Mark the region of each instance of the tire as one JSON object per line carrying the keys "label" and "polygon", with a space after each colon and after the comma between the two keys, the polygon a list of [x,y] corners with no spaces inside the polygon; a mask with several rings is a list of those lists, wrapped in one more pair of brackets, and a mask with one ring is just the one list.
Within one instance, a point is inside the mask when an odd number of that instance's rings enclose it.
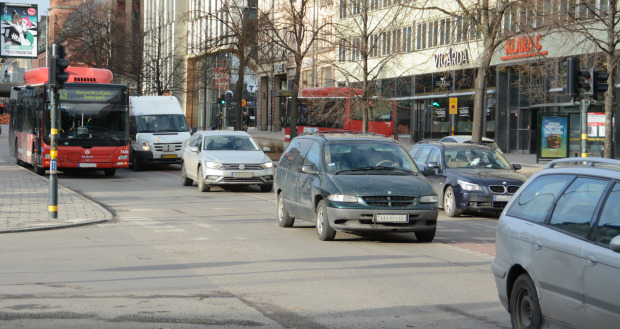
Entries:
{"label": "tire", "polygon": [[534,283],[528,274],[521,274],[515,281],[510,298],[510,313],[512,325],[512,328],[519,329],[537,329],[541,328],[542,322],[542,314],[536,290]]}
{"label": "tire", "polygon": [[420,242],[432,242],[435,236],[436,232],[436,228],[433,228],[433,229],[429,231],[425,231],[415,232],[416,239]]}
{"label": "tire", "polygon": [[18,144],[16,139],[15,144],[14,151],[15,163],[20,166],[23,165],[21,160],[19,160],[18,155]]}
{"label": "tire", "polygon": [[199,167],[198,172],[197,178],[198,182],[198,190],[201,192],[206,192],[210,191],[210,187],[209,185],[205,183],[203,176],[203,171],[202,167]]}
{"label": "tire", "polygon": [[112,168],[108,169],[104,169],[104,175],[110,177],[115,175],[116,171],[116,169]]}
{"label": "tire", "polygon": [[185,186],[190,186],[193,184],[193,180],[187,177],[186,173],[186,169],[184,163],[182,163],[182,169],[181,173],[182,185]]}
{"label": "tire", "polygon": [[330,225],[327,211],[327,207],[325,201],[321,200],[317,206],[315,215],[316,217],[316,226],[318,238],[322,241],[330,241],[335,238],[336,232]]}
{"label": "tire", "polygon": [[137,171],[141,171],[145,168],[144,167],[134,156],[132,163],[132,167],[134,171],[139,172]]}
{"label": "tire", "polygon": [[41,156],[35,153],[33,156],[34,157],[33,166],[33,170],[37,175],[44,176],[46,172],[46,169],[41,167],[39,164],[39,162],[41,158]]}
{"label": "tire", "polygon": [[278,195],[277,200],[277,215],[280,227],[292,227],[294,223],[295,219],[289,215],[285,208],[284,209],[283,198],[283,192],[282,192]]}
{"label": "tire", "polygon": [[452,217],[456,217],[460,215],[460,211],[457,209],[456,202],[454,194],[452,187],[448,186],[445,191],[444,193],[444,197],[443,208],[447,216]]}
{"label": "tire", "polygon": [[261,192],[271,192],[273,189],[273,185],[271,184],[267,185],[260,185],[260,188]]}

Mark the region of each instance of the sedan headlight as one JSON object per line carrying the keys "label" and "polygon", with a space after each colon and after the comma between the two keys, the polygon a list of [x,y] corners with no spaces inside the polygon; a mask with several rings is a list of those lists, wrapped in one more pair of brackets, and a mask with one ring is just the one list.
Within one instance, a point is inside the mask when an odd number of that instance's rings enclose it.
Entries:
{"label": "sedan headlight", "polygon": [[460,180],[457,180],[458,184],[460,185],[463,190],[470,191],[479,191],[483,189],[478,185],[473,183],[472,183]]}
{"label": "sedan headlight", "polygon": [[266,162],[262,164],[261,165],[262,168],[268,169],[273,167],[273,162],[271,161],[267,162]]}
{"label": "sedan headlight", "polygon": [[151,150],[150,143],[148,141],[144,141],[143,143],[142,141],[142,150],[145,151],[149,151]]}
{"label": "sedan headlight", "polygon": [[208,161],[206,163],[206,167],[212,169],[219,169],[223,167],[222,163],[218,162],[214,162]]}
{"label": "sedan headlight", "polygon": [[330,201],[337,202],[356,203],[358,200],[356,196],[352,195],[330,194],[328,198]]}
{"label": "sedan headlight", "polygon": [[437,203],[438,201],[438,196],[436,195],[430,195],[426,196],[422,196],[420,199],[420,203]]}

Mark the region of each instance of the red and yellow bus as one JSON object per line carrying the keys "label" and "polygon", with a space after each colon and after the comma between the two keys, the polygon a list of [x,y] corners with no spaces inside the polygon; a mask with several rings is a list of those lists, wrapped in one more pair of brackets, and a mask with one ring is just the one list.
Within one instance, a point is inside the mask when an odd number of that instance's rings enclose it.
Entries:
{"label": "red and yellow bus", "polygon": [[[58,169],[78,168],[103,170],[106,176],[113,176],[118,168],[127,168],[129,152],[129,124],[128,91],[126,85],[112,84],[112,72],[108,70],[80,67],[68,67],[69,78],[62,89],[58,90],[58,114],[57,165]],[[36,173],[43,175],[50,166],[50,146],[51,127],[50,94],[48,88],[48,68],[38,68],[25,72],[25,86],[13,87],[9,101],[10,120],[9,125],[9,149],[19,165],[31,165]]]}
{"label": "red and yellow bus", "polygon": [[[342,87],[317,87],[303,89],[299,98],[297,121],[297,127],[298,135],[305,133],[338,131],[362,132],[363,114],[361,103],[362,90]],[[395,136],[395,104],[394,100],[378,99],[373,99],[369,110],[368,133],[375,133],[390,137]],[[285,130],[285,140],[289,142],[290,136],[290,109],[287,103],[287,122]]]}

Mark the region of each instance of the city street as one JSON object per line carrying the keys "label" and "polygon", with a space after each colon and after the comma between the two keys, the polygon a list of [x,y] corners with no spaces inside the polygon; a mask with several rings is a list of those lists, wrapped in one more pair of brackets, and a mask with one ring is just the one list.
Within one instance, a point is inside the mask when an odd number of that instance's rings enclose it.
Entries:
{"label": "city street", "polygon": [[[196,187],[181,186],[180,165],[155,167],[145,171],[119,170],[115,177],[105,177],[102,172],[59,173],[59,184],[94,200],[113,214],[115,219],[106,223],[56,230],[0,234],[0,287],[0,320],[6,328],[201,328],[209,327],[252,328],[510,328],[509,316],[499,302],[490,265],[493,258],[496,219],[489,217],[441,217],[434,243],[417,243],[414,234],[368,234],[362,236],[338,233],[334,242],[320,242],[312,223],[296,222],[294,228],[280,228],[276,220],[274,193],[261,193],[257,187],[230,189],[213,188],[211,192],[200,193]],[[0,157],[12,163],[4,130],[0,139]]]}

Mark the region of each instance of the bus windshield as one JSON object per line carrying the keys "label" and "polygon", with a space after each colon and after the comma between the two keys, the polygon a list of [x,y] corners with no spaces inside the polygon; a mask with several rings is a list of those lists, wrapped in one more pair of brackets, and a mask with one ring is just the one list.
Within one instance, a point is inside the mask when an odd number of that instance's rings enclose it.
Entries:
{"label": "bus windshield", "polygon": [[[58,144],[64,146],[80,146],[84,147],[101,146],[123,146],[128,144],[128,106],[123,100],[121,89],[85,88],[74,87],[69,89],[69,97],[63,97],[62,89],[59,106],[59,135]],[[45,120],[45,141],[49,143],[49,136],[51,120]],[[51,118],[50,105],[48,102],[46,109],[46,117]],[[102,93],[105,95],[93,97],[93,93]],[[71,95],[79,95],[72,98]]]}
{"label": "bus windshield", "polygon": [[171,132],[177,132],[188,131],[187,123],[184,116],[179,114],[168,114],[164,115],[147,115],[137,116],[133,118],[137,127],[137,133],[148,133]]}

